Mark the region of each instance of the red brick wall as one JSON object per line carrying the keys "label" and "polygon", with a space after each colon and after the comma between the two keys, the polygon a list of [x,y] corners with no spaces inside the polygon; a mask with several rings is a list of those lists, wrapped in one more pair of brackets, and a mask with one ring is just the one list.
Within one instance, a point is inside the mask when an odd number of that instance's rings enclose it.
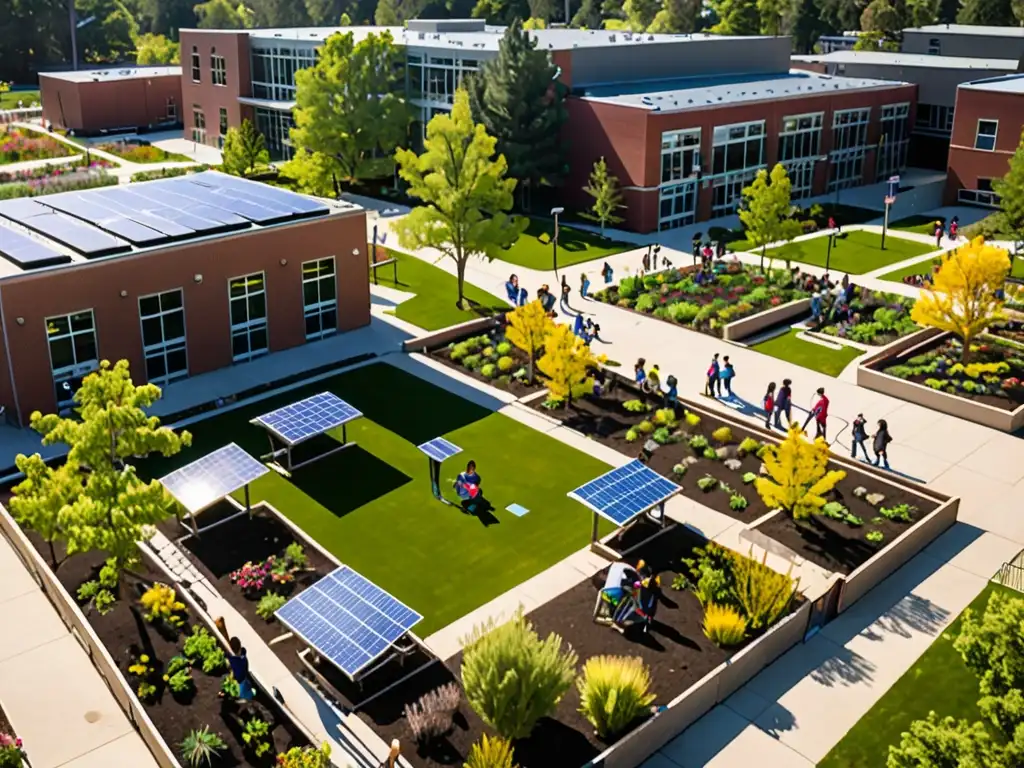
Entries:
{"label": "red brick wall", "polygon": [[[999,178],[1006,174],[1009,161],[1021,140],[1021,128],[1024,123],[1024,94],[1016,94],[958,88],[954,115],[954,123],[949,150],[947,184],[947,202],[955,203],[959,189],[978,189],[978,180]],[[974,149],[978,124],[981,119],[999,121],[995,151]]]}
{"label": "red brick wall", "polygon": [[[249,38],[246,33],[226,31],[181,30],[182,97],[184,105],[184,136],[191,139],[194,124],[193,111],[197,106],[204,112],[206,127],[206,143],[217,147],[219,132],[219,116],[221,107],[227,110],[228,127],[237,127],[241,122],[243,116],[238,97],[251,95],[251,84]],[[225,58],[226,75],[226,86],[213,85],[211,59],[214,51]],[[192,59],[193,47],[199,53],[200,82],[193,82]]]}
{"label": "red brick wall", "polygon": [[43,119],[48,121],[56,128],[80,130],[82,125],[81,106],[78,87],[75,83],[41,74],[39,78],[40,88],[40,99],[43,110]]}
{"label": "red brick wall", "polygon": [[156,124],[167,119],[167,99],[173,99],[180,120],[181,113],[181,77],[169,75],[138,78],[76,82],[40,75],[41,98],[45,118],[55,126],[89,134],[111,129],[144,127]]}

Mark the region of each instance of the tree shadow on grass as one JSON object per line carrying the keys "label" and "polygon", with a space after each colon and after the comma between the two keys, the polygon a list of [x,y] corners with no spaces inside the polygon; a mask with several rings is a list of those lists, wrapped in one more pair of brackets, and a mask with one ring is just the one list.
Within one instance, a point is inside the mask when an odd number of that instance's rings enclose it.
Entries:
{"label": "tree shadow on grass", "polygon": [[337,516],[342,517],[350,512],[383,496],[412,481],[412,478],[358,445],[352,445],[343,451],[293,471],[291,481],[294,486]]}

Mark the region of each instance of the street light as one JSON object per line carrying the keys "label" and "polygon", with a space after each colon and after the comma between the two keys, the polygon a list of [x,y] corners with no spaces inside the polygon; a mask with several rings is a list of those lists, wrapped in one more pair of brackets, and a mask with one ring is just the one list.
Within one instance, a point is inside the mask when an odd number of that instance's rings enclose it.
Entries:
{"label": "street light", "polygon": [[564,207],[556,207],[551,209],[551,214],[554,218],[554,232],[552,240],[553,248],[553,267],[556,279],[558,278],[557,253],[557,248],[559,233],[559,227],[558,218],[560,214],[564,213]]}

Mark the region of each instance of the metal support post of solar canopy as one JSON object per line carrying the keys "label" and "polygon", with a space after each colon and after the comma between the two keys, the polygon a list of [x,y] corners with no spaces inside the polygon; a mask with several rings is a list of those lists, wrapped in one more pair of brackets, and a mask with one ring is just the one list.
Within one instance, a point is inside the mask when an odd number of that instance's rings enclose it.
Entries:
{"label": "metal support post of solar canopy", "polygon": [[291,444],[282,441],[284,446],[276,449],[274,434],[268,429],[267,434],[271,449],[269,453],[262,455],[261,459],[267,461],[274,460],[282,456],[286,457],[284,469],[289,473],[334,454],[354,445],[354,442],[349,442],[347,438],[347,424],[341,424],[343,438],[341,444],[330,450],[297,463],[293,461],[293,449],[306,440]]}

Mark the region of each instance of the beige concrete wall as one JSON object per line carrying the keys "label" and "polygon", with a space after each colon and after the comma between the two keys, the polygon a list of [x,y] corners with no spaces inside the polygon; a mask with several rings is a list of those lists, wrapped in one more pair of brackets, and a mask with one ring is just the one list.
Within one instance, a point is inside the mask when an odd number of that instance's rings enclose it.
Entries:
{"label": "beige concrete wall", "polygon": [[956,522],[959,504],[959,498],[952,498],[905,531],[877,554],[844,578],[844,585],[838,602],[838,613],[843,612],[914,556]]}
{"label": "beige concrete wall", "polygon": [[403,352],[426,352],[449,343],[470,335],[486,333],[497,325],[499,320],[492,317],[487,317],[467,321],[432,333],[403,341]]}
{"label": "beige concrete wall", "polygon": [[809,621],[812,602],[807,601],[791,614],[778,623],[756,641],[739,652],[728,661],[721,675],[719,689],[719,701],[722,701],[745,684],[770,663],[794,646],[802,641]]}
{"label": "beige concrete wall", "polygon": [[723,327],[723,338],[728,341],[736,341],[756,334],[780,323],[808,313],[810,308],[810,298],[795,301],[772,308],[728,324]]}
{"label": "beige concrete wall", "polygon": [[79,607],[65,590],[42,557],[38,553],[5,508],[0,505],[0,530],[11,543],[66,625],[82,646],[128,719],[140,734],[161,768],[181,768],[180,764],[148,716],[105,647],[99,639]]}

